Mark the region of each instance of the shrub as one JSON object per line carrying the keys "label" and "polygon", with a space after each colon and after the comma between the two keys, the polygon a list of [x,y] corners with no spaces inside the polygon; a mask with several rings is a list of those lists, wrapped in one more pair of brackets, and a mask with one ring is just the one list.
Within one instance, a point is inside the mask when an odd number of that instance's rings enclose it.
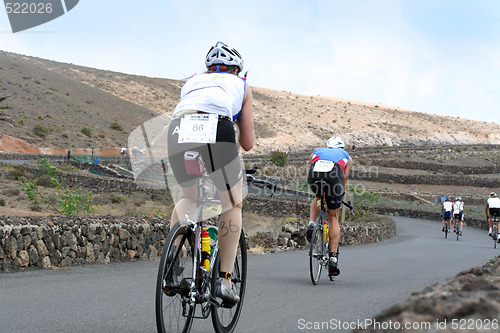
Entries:
{"label": "shrub", "polygon": [[122,132],[123,130],[123,126],[117,122],[115,121],[111,124],[110,128],[117,131]]}
{"label": "shrub", "polygon": [[35,180],[36,185],[46,187],[54,187],[51,176],[47,175],[42,175]]}
{"label": "shrub", "polygon": [[38,124],[33,127],[33,134],[34,134],[42,138],[46,138],[47,135],[50,134],[50,130],[48,127],[41,125]]}
{"label": "shrub", "polygon": [[2,198],[0,198],[0,206],[5,206],[5,200]]}
{"label": "shrub", "polygon": [[93,131],[92,129],[88,127],[85,127],[81,129],[81,132],[88,137],[93,137]]}
{"label": "shrub", "polygon": [[111,202],[115,204],[118,204],[123,202],[127,202],[128,200],[128,198],[126,196],[118,194],[111,194]]}
{"label": "shrub", "polygon": [[24,174],[23,170],[17,168],[12,170],[11,170],[7,173],[6,178],[10,180],[19,180],[21,176],[22,178],[24,175]]}
{"label": "shrub", "polygon": [[270,158],[271,162],[278,166],[282,166],[286,165],[288,156],[286,153],[277,151],[273,151],[272,153],[271,151]]}

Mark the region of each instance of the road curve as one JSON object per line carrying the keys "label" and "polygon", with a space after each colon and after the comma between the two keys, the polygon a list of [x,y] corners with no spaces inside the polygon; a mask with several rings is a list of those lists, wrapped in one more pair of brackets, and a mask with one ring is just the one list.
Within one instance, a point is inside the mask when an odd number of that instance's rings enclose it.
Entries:
{"label": "road curve", "polygon": [[[318,286],[313,286],[309,277],[307,250],[299,250],[273,254],[258,254],[249,256],[248,290],[237,332],[303,332],[316,325],[323,325],[324,331],[346,332],[355,323],[370,318],[385,308],[410,296],[412,291],[421,291],[425,286],[452,276],[463,270],[483,264],[498,254],[499,250],[494,250],[485,231],[464,227],[464,237],[457,241],[453,239],[444,239],[438,222],[396,217],[398,236],[376,244],[342,247],[340,257],[341,275],[332,283],[323,275]],[[105,265],[90,265],[68,269],[0,274],[0,332],[155,332],[154,299],[156,273],[158,261],[145,262],[134,262]],[[211,332],[211,320],[195,320],[192,332]]]}

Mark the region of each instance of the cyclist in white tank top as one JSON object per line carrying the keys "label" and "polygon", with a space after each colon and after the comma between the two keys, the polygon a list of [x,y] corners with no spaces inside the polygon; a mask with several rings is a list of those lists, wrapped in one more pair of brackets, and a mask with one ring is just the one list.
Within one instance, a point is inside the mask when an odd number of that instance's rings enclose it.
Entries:
{"label": "cyclist in white tank top", "polygon": [[[500,216],[500,199],[495,192],[491,192],[490,197],[487,201],[485,209],[486,218],[488,219],[489,225],[489,234],[491,237],[492,229],[492,215],[495,215]],[[500,241],[500,234],[499,232],[498,237],[499,243]],[[497,223],[497,230],[499,230],[499,223]]]}
{"label": "cyclist in white tank top", "polygon": [[[218,42],[206,55],[205,62],[207,73],[194,76],[185,83],[181,90],[181,99],[174,112],[174,119],[171,125],[172,131],[169,136],[179,137],[179,133],[175,131],[175,124],[183,116],[187,118],[189,114],[198,113],[216,114],[220,117],[217,126],[217,137],[226,138],[215,143],[210,143],[213,154],[206,158],[205,164],[213,158],[212,164],[217,164],[234,153],[238,156],[238,150],[235,140],[235,131],[231,123],[235,122],[238,128],[238,143],[246,151],[250,150],[254,143],[253,106],[251,89],[246,85],[246,81],[237,75],[243,70],[243,61],[239,53],[222,42]],[[240,302],[239,297],[230,279],[233,268],[241,232],[242,218],[242,186],[244,173],[238,164],[238,172],[233,172],[233,167],[224,167],[216,170],[222,170],[227,171],[226,189],[218,191],[223,211],[220,219],[219,230],[226,230],[226,233],[220,232],[218,238],[220,253],[220,277],[215,293],[221,299],[235,303]],[[184,186],[178,181],[181,186],[180,200],[176,204],[172,214],[171,227],[182,218],[196,197],[196,187],[191,179],[185,179]],[[169,160],[176,178],[186,176],[186,172],[182,158],[170,153],[176,149],[182,152],[184,147],[190,147],[190,142],[185,143],[174,140],[169,140]],[[231,148],[218,155],[217,143],[224,143],[229,142]],[[225,173],[222,171],[211,174]]]}

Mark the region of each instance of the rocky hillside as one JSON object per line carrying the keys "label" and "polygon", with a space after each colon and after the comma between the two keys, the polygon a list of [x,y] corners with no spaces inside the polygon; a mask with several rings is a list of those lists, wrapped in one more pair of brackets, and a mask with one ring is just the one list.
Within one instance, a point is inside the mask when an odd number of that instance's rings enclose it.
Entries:
{"label": "rocky hillside", "polygon": [[[17,152],[41,148],[48,152],[64,151],[70,149],[110,148],[106,152],[116,152],[127,141],[128,133],[143,122],[173,109],[178,101],[182,81],[139,76],[101,70],[19,55],[0,51],[0,151]],[[253,87],[257,143],[253,153],[264,153],[273,149],[299,151],[323,144],[328,137],[335,134],[342,134],[348,143],[359,146],[413,144],[451,144],[500,143],[500,125],[452,117],[440,116],[379,105],[318,96],[304,96],[281,91]],[[251,75],[247,81],[252,84]]]}

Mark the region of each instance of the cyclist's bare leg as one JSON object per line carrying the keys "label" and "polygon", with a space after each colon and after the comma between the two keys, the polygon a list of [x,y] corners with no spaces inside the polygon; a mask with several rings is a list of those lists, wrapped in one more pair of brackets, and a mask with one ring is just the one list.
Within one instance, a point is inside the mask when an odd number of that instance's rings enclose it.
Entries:
{"label": "cyclist's bare leg", "polygon": [[316,221],[320,211],[320,208],[317,203],[320,199],[321,198],[317,197],[312,200],[310,208],[310,221]]}
{"label": "cyclist's bare leg", "polygon": [[340,209],[339,208],[337,209],[328,209],[329,231],[329,242],[330,252],[334,252],[336,253],[338,248],[340,236],[340,228],[338,218],[338,214]]}
{"label": "cyclist's bare leg", "polygon": [[[174,208],[172,213],[170,225],[171,227],[180,220],[183,220],[188,209],[190,209],[193,202],[196,197],[196,184],[191,187],[181,187],[180,200],[176,204]],[[192,209],[192,213],[194,213],[194,209]]]}
{"label": "cyclist's bare leg", "polygon": [[[218,238],[220,253],[220,272],[233,272],[233,269],[240,237],[242,225],[242,189],[243,179],[242,179],[228,191],[219,191],[219,198],[220,198],[223,211],[218,228]],[[230,281],[224,278],[223,283],[230,283]]]}

